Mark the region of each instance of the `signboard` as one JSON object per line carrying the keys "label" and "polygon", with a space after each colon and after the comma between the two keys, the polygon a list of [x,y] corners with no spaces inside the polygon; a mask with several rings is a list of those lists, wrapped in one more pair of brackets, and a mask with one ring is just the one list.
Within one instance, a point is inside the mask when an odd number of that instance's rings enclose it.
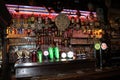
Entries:
{"label": "signboard", "polygon": [[100,50],[101,46],[100,47],[100,43],[96,43],[94,46],[94,47],[96,50]]}
{"label": "signboard", "polygon": [[102,50],[106,50],[107,48],[107,44],[106,43],[102,43],[101,46],[101,47]]}

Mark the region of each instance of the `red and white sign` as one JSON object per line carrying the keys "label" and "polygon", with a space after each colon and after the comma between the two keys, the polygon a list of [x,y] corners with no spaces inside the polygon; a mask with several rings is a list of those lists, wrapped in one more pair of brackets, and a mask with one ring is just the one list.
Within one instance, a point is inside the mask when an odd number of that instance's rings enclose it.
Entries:
{"label": "red and white sign", "polygon": [[48,51],[44,51],[43,55],[44,53],[44,56],[48,56],[49,52]]}
{"label": "red and white sign", "polygon": [[101,47],[102,50],[106,50],[107,48],[107,44],[106,43],[102,43],[101,46]]}

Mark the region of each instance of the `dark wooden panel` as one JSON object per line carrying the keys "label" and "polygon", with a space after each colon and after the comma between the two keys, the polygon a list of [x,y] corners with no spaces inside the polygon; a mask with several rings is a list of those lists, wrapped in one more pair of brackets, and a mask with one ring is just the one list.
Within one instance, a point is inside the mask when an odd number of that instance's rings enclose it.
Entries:
{"label": "dark wooden panel", "polygon": [[74,61],[62,62],[46,64],[42,64],[38,63],[39,64],[35,65],[34,64],[30,66],[21,66],[23,65],[19,66],[16,66],[16,76],[17,78],[28,77],[32,77],[38,76],[42,75],[40,76],[45,75],[53,75],[61,73],[61,74],[64,73],[68,73],[79,70],[84,70],[89,68],[90,69],[94,69],[95,67],[95,61],[93,60],[76,60],[78,61]]}

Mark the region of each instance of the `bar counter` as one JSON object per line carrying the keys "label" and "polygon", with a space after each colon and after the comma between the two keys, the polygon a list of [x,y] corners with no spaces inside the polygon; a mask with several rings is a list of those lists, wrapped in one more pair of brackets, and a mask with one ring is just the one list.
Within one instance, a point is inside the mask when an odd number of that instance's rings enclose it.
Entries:
{"label": "bar counter", "polygon": [[15,64],[15,72],[16,78],[32,77],[43,76],[51,75],[60,74],[69,73],[79,70],[92,69],[90,70],[95,69],[95,60],[93,59],[84,59],[82,60],[75,60],[65,61],[51,62],[37,63],[39,62],[29,63],[23,63]]}

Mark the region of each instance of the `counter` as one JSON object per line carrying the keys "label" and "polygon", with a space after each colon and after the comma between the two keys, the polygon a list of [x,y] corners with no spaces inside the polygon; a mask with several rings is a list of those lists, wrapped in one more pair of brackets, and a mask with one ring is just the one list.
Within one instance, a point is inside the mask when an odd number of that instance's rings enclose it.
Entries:
{"label": "counter", "polygon": [[95,60],[90,59],[86,59],[84,60],[78,60],[64,61],[54,62],[38,63],[37,62],[33,63],[27,63],[15,64],[15,70],[16,78],[30,77],[45,76],[49,75],[53,75],[61,73],[61,74],[64,73],[68,73],[79,70],[90,69],[94,69],[95,67]]}

